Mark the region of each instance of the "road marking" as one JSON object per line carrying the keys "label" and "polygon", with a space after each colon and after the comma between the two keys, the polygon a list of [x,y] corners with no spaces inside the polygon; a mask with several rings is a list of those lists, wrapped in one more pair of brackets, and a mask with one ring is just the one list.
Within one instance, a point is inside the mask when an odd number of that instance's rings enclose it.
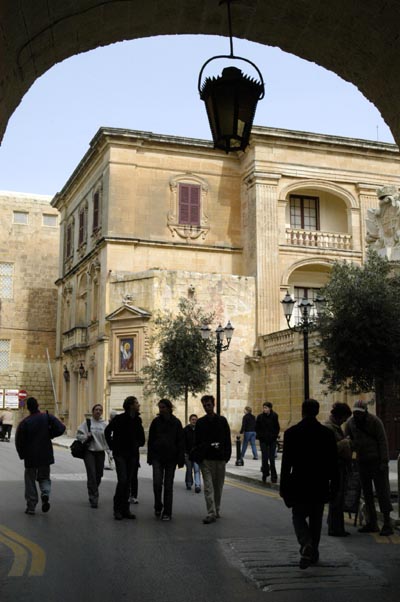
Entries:
{"label": "road marking", "polygon": [[259,487],[243,484],[245,483],[236,480],[226,479],[225,483],[229,485],[252,493],[256,493],[262,496],[269,497],[276,499],[281,499],[279,493],[272,490],[262,489]]}
{"label": "road marking", "polygon": [[4,544],[8,548],[12,551],[14,556],[12,565],[8,574],[9,577],[20,577],[24,575],[25,570],[28,560],[28,555],[26,550],[22,546],[15,542],[0,534],[0,542]]}
{"label": "road marking", "polygon": [[30,554],[30,567],[28,572],[28,576],[41,576],[44,574],[46,565],[46,555],[44,551],[39,545],[2,525],[0,525],[0,540],[14,552],[14,561],[8,576],[22,576],[27,569],[29,563],[28,558],[28,551]]}

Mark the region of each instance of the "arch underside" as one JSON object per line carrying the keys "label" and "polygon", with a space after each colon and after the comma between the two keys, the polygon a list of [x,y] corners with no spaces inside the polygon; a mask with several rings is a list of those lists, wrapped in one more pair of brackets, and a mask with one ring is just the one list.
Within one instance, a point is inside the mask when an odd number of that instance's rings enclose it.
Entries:
{"label": "arch underside", "polygon": [[[226,7],[219,6],[218,0],[171,0],[167,3],[162,0],[77,0],[37,0],[4,0],[0,7],[0,137],[2,139],[8,120],[24,95],[36,79],[55,64],[73,55],[115,42],[150,36],[173,34],[204,34],[227,35]],[[258,43],[274,46],[325,67],[356,86],[378,108],[396,140],[400,143],[400,109],[397,100],[400,96],[400,63],[398,49],[398,40],[400,33],[400,3],[396,0],[333,0],[323,3],[319,0],[239,0],[232,5],[233,35]]]}

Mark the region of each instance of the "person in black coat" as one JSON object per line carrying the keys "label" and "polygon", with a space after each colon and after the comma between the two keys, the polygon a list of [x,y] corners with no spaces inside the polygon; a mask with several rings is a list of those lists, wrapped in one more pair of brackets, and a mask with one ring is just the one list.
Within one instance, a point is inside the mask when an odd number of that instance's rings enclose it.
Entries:
{"label": "person in black coat", "polygon": [[30,396],[27,400],[27,407],[30,414],[20,422],[16,431],[15,444],[19,457],[24,460],[25,470],[25,497],[27,504],[26,513],[31,515],[35,514],[35,509],[38,502],[38,494],[36,486],[37,480],[41,494],[42,512],[48,512],[50,508],[49,498],[51,490],[50,467],[54,462],[52,439],[61,435],[65,432],[65,425],[52,414],[40,412],[37,400]]}
{"label": "person in black coat", "polygon": [[280,493],[287,507],[292,508],[293,525],[300,547],[300,568],[304,569],[318,561],[319,557],[318,549],[321,532],[324,505],[336,495],[338,484],[338,465],[337,446],[333,432],[318,422],[316,418],[319,412],[319,402],[310,398],[302,403],[302,413],[303,419],[297,424],[285,431],[281,468]]}
{"label": "person in black coat", "polygon": [[271,483],[277,483],[277,473],[275,463],[277,439],[280,431],[280,427],[278,414],[272,410],[273,405],[269,402],[263,402],[263,412],[257,416],[256,423],[256,436],[260,443],[260,447],[262,456],[262,464],[261,468],[262,474],[262,481],[265,483],[268,476],[271,474]]}
{"label": "person in black coat", "polygon": [[201,485],[200,468],[198,463],[190,459],[190,454],[195,445],[195,429],[198,418],[197,414],[191,414],[189,417],[189,424],[185,426],[183,430],[184,434],[184,456],[186,468],[185,482],[187,490],[191,490],[194,481],[196,494],[201,492]]}
{"label": "person in black coat", "polygon": [[128,396],[124,401],[123,405],[124,413],[115,416],[110,422],[105,429],[105,435],[107,443],[113,454],[117,475],[117,484],[113,501],[114,513],[114,519],[121,520],[124,518],[135,519],[136,517],[129,509],[130,486],[133,472],[139,460],[139,448],[144,445],[145,441],[144,431],[141,418],[137,411],[138,401],[136,397],[132,396]]}
{"label": "person in black coat", "polygon": [[172,514],[173,492],[173,485],[176,466],[180,468],[184,467],[184,442],[183,429],[180,420],[173,415],[173,407],[171,401],[167,399],[161,399],[158,403],[159,415],[155,417],[150,426],[148,441],[148,464],[153,466],[153,475],[154,509],[156,518],[161,517],[161,520],[166,521],[171,520]]}
{"label": "person in black coat", "polygon": [[244,408],[245,413],[242,419],[242,423],[240,431],[240,434],[243,434],[243,441],[241,453],[241,458],[244,459],[247,448],[249,443],[250,443],[252,450],[254,460],[258,460],[258,456],[256,444],[256,418],[252,413],[252,409],[249,405]]}

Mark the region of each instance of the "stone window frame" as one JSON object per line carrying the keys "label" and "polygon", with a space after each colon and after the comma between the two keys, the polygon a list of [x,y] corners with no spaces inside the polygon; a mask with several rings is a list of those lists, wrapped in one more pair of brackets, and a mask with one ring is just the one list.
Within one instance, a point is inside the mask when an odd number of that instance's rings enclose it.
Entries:
{"label": "stone window frame", "polygon": [[85,253],[87,245],[88,227],[88,202],[86,198],[79,206],[77,210],[78,222],[78,233],[77,250],[79,257],[82,257]]}
{"label": "stone window frame", "polygon": [[[188,173],[180,174],[171,178],[169,183],[170,193],[170,209],[167,215],[167,225],[173,237],[177,236],[187,241],[200,238],[205,239],[210,229],[209,220],[207,212],[209,197],[209,185],[207,181],[200,177],[192,173]],[[179,224],[179,187],[181,184],[186,185],[199,186],[200,190],[200,218],[199,225]]]}
{"label": "stone window frame", "polygon": [[[28,226],[29,224],[29,212],[27,211],[17,210],[13,210],[13,225]],[[26,221],[16,221],[16,215],[23,216],[21,215],[26,216]]]}
{"label": "stone window frame", "polygon": [[[131,326],[117,327],[112,329],[112,351],[111,374],[110,376],[113,381],[128,381],[141,378],[140,373],[143,367],[144,348],[145,344],[144,340],[145,336],[144,331],[146,327],[137,325],[139,326]],[[133,338],[133,370],[128,372],[119,370],[120,347],[122,339]]]}
{"label": "stone window frame", "polygon": [[[103,185],[100,181],[94,188],[91,196],[92,206],[92,226],[91,237],[97,237],[102,229],[102,216],[103,194]],[[97,210],[97,223],[95,226],[95,200],[97,196],[97,201],[98,205]]]}

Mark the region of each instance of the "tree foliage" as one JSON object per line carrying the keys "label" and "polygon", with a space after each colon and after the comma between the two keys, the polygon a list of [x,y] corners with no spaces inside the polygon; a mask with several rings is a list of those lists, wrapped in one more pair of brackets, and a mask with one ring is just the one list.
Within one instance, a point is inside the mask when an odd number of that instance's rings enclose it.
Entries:
{"label": "tree foliage", "polygon": [[394,272],[390,263],[372,251],[368,253],[367,261],[362,267],[354,264],[335,262],[329,283],[320,291],[326,299],[326,308],[320,318],[319,330],[322,359],[325,364],[324,375],[322,381],[332,390],[348,389],[355,393],[374,390],[376,382],[381,379],[398,377],[400,370],[400,277]]}
{"label": "tree foliage", "polygon": [[145,386],[145,393],[156,394],[161,397],[168,397],[174,400],[184,397],[185,401],[185,419],[187,422],[187,415],[188,393],[195,395],[205,390],[211,379],[210,373],[214,365],[215,349],[211,341],[202,340],[200,329],[201,324],[209,324],[214,317],[212,313],[205,313],[197,304],[195,300],[181,298],[178,305],[178,312],[175,316],[171,312],[159,313],[154,320],[155,328],[152,341],[158,349],[158,354],[150,364],[142,370],[148,379]]}

